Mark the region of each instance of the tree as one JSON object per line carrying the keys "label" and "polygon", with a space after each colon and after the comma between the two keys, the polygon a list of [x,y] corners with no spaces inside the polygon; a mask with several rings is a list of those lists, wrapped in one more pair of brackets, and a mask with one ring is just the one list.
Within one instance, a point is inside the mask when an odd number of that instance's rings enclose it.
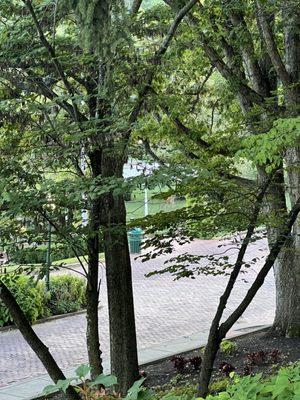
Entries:
{"label": "tree", "polygon": [[[299,48],[300,44],[299,35],[300,17],[297,1],[292,0],[272,2],[257,2],[215,1],[213,7],[205,3],[197,3],[197,10],[189,17],[193,30],[189,48],[192,53],[201,48],[201,54],[222,77],[228,88],[235,97],[244,116],[244,133],[239,132],[240,139],[249,136],[248,151],[243,154],[256,163],[259,181],[264,182],[269,172],[270,164],[280,166],[281,170],[271,188],[272,195],[267,197],[268,204],[266,208],[268,212],[280,220],[286,216],[289,208],[288,198],[293,206],[298,198],[299,176],[298,166],[299,162],[297,131],[299,133]],[[293,229],[294,234],[280,254],[274,266],[276,282],[276,315],[274,323],[274,330],[282,335],[291,336],[299,336],[299,319],[300,315],[299,304],[299,265],[297,257],[299,247],[298,238],[298,222]],[[180,124],[172,118],[183,137],[188,136],[199,149],[212,149],[213,153],[226,154],[228,148],[223,146],[223,137],[215,137],[208,129],[195,136],[195,129],[190,129],[184,124]],[[277,238],[281,225],[273,222],[268,224],[268,236],[270,247]],[[165,2],[176,10],[180,2]],[[239,149],[230,147],[231,156]],[[168,114],[175,115],[172,107]],[[287,140],[283,140],[282,135],[287,135]],[[199,66],[203,69],[204,61]],[[194,153],[188,155],[195,158]],[[182,116],[181,121],[187,118]],[[246,186],[250,184],[245,180]]]}
{"label": "tree", "polygon": [[[127,186],[123,180],[123,168],[128,156],[131,133],[149,92],[152,81],[181,21],[195,4],[196,0],[190,0],[178,12],[154,54],[143,56],[143,48],[134,48],[135,36],[134,13],[138,12],[138,6],[133,7],[133,15],[128,14],[123,2],[90,2],[84,0],[55,3],[54,11],[50,2],[24,0],[22,5],[18,2],[2,2],[7,12],[1,27],[1,36],[9,39],[2,42],[1,59],[4,105],[2,111],[4,115],[2,130],[4,155],[2,162],[4,175],[3,186],[8,194],[7,207],[12,217],[17,208],[19,213],[40,214],[54,227],[55,233],[71,244],[74,254],[78,256],[76,239],[80,239],[81,233],[85,235],[88,254],[87,271],[87,345],[92,378],[101,373],[102,368],[98,329],[98,298],[99,292],[98,269],[99,239],[103,240],[105,256],[110,328],[111,362],[112,373],[118,377],[119,390],[124,394],[138,376],[138,370],[130,259],[128,249],[124,196]],[[69,225],[63,229],[58,225],[49,208],[49,194],[56,206],[79,210],[85,207],[89,212],[89,222],[86,228]],[[73,180],[68,176],[61,184],[49,179],[42,183],[48,167],[52,173],[67,166],[67,174],[74,174]],[[24,155],[19,154],[25,144],[30,150]],[[83,160],[89,166],[85,172],[80,166]],[[11,311],[17,313],[13,303],[6,303]],[[18,183],[18,190],[13,188],[12,182]],[[15,142],[10,141],[12,131]],[[135,73],[138,77],[132,82]],[[70,193],[76,196],[71,200]]]}

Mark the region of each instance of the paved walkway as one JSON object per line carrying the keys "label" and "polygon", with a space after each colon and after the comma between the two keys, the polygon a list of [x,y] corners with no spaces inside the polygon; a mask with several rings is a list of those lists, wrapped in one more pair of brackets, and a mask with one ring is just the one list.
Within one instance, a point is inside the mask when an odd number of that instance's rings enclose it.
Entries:
{"label": "paved walkway", "polygon": [[[134,293],[138,344],[139,350],[150,348],[172,341],[207,332],[219,298],[227,278],[222,276],[199,276],[194,280],[185,278],[178,281],[173,281],[170,275],[157,275],[150,278],[145,278],[144,274],[162,266],[167,257],[161,257],[144,263],[133,258],[132,263]],[[85,342],[85,315],[82,314],[35,325],[34,329],[51,351],[61,368],[66,369],[78,364],[87,362]],[[46,373],[40,362],[17,330],[0,332],[0,387],[4,387],[14,382],[19,382],[27,378],[33,378]],[[270,273],[252,304],[236,325],[235,329],[244,326],[256,326],[270,324],[274,316],[275,292],[273,274]],[[189,252],[193,254],[209,255],[227,251],[226,254],[233,260],[236,252],[228,241],[226,247],[218,248],[219,241],[215,240],[197,240],[192,243],[178,248],[177,253]],[[109,360],[109,346],[107,300],[106,296],[104,270],[101,270],[102,277],[101,302],[103,306],[99,313],[99,327],[104,360]],[[263,260],[259,260],[254,267],[249,268],[248,273],[241,276],[238,287],[234,290],[233,299],[228,305],[226,312],[227,315],[243,297],[254,278]],[[259,240],[249,248],[248,260],[259,257],[266,253],[266,244],[265,240]]]}

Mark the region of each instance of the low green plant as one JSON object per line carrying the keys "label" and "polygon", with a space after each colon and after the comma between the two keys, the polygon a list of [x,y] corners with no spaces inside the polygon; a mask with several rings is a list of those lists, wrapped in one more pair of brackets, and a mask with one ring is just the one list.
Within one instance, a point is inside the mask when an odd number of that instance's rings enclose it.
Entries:
{"label": "low green plant", "polygon": [[225,354],[228,355],[232,355],[237,351],[238,347],[238,345],[234,342],[225,339],[224,341],[223,339],[220,345],[220,351]]}
{"label": "low green plant", "polygon": [[[278,373],[272,376],[267,379],[263,379],[261,374],[252,375],[241,377],[232,372],[230,377],[213,383],[210,387],[210,395],[205,399],[210,400],[274,400],[296,400],[300,399],[300,362],[296,364],[280,369]],[[100,375],[93,382],[88,379],[90,368],[85,365],[81,365],[75,372],[77,376],[64,380],[58,381],[56,385],[49,385],[44,390],[44,394],[47,395],[59,390],[65,392],[70,385],[73,385],[85,400],[99,400],[107,395],[113,399],[121,398],[120,394],[112,391],[107,392],[106,389],[117,384],[116,378],[111,375]],[[142,386],[146,378],[142,378],[134,383],[134,384],[127,394],[124,400],[190,400],[195,398],[197,389],[196,385],[187,385],[171,389],[167,391],[160,391],[156,393],[151,389]]]}
{"label": "low green plant", "polygon": [[[4,281],[13,294],[18,304],[19,304],[28,320],[33,323],[39,319],[51,315],[47,307],[47,298],[45,291],[44,284],[41,282],[36,282],[30,277],[23,275],[11,275],[7,274]],[[4,326],[13,324],[13,321],[7,309],[0,300],[0,326]]]}
{"label": "low green plant", "polygon": [[182,398],[183,396],[189,400],[194,399],[197,392],[197,385],[193,384],[187,384],[185,385],[177,386],[172,388],[167,391],[166,390],[162,392],[159,393],[155,396],[157,399],[166,398],[166,396],[178,397]]}
{"label": "low green plant", "polygon": [[233,373],[231,374],[232,384],[228,385],[225,391],[223,391],[216,395],[211,394],[205,399],[210,400],[259,400],[277,399],[275,400],[296,400],[300,399],[300,363],[295,363],[297,364],[280,369],[276,375],[272,376],[265,380],[262,378],[262,374],[250,375],[241,377]]}
{"label": "low green plant", "polygon": [[[64,314],[81,309],[85,307],[85,293],[86,283],[84,279],[69,275],[60,275],[51,277],[50,287],[50,291],[46,293],[44,281],[36,281],[32,278],[23,274],[19,275],[15,274],[5,274],[1,279],[5,279],[5,283],[12,293],[31,324],[42,318],[48,317],[52,315]],[[12,325],[13,321],[8,310],[0,300],[0,327]]]}
{"label": "low green plant", "polygon": [[210,393],[215,394],[226,390],[230,382],[230,379],[228,378],[224,378],[215,381],[210,384],[209,389]]}
{"label": "low green plant", "polygon": [[[48,395],[58,391],[63,391],[65,394],[68,387],[72,385],[79,394],[86,400],[97,400],[104,397],[109,397],[113,399],[120,399],[120,394],[114,391],[106,390],[117,384],[117,378],[113,375],[100,375],[93,381],[89,380],[90,367],[87,365],[80,365],[75,371],[75,376],[64,380],[60,380],[54,385],[49,385],[44,388],[43,394],[47,396]],[[143,387],[143,384],[146,378],[142,378],[135,382],[128,392],[125,398],[127,400],[148,400],[154,396],[154,391],[150,389]]]}
{"label": "low green plant", "polygon": [[56,315],[68,313],[84,308],[86,305],[86,301],[85,294],[86,284],[84,280],[74,276],[70,275],[61,275],[59,276],[55,276],[51,278],[50,295],[48,304],[51,314],[52,315]]}

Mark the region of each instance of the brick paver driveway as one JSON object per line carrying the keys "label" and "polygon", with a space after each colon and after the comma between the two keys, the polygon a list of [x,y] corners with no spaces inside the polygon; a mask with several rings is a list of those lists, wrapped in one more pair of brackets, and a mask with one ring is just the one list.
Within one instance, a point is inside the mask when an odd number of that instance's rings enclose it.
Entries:
{"label": "brick paver driveway", "polygon": [[[218,299],[227,278],[220,276],[198,276],[195,280],[185,279],[175,281],[168,275],[159,275],[148,278],[143,277],[146,273],[162,266],[166,258],[161,257],[145,263],[132,259],[132,265],[138,344],[139,348],[146,348],[201,331],[207,330],[216,307]],[[34,326],[35,331],[46,344],[62,368],[66,368],[78,364],[87,362],[85,343],[85,315],[77,315],[40,324]],[[43,367],[17,330],[0,332],[0,386],[46,373]],[[274,312],[275,294],[273,274],[270,273],[255,300],[238,323],[248,323],[254,325],[267,324],[272,322]],[[234,257],[235,251],[230,249],[230,243],[220,249],[217,240],[197,240],[192,243],[178,248],[176,253],[185,252],[204,255],[219,253],[227,249],[227,255]],[[99,311],[99,326],[104,359],[108,357],[108,321],[104,271],[103,267],[101,271],[102,278],[101,301],[103,307]],[[239,284],[233,294],[233,300],[228,304],[227,313],[241,300],[254,277],[262,261],[258,261],[255,267],[251,267],[240,279]],[[249,248],[249,259],[266,254],[266,244],[265,240],[259,240]]]}

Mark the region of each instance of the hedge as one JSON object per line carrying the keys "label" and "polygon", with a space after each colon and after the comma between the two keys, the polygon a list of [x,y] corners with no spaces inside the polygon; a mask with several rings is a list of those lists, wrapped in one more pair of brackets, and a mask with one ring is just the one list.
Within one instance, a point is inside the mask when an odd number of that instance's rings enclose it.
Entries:
{"label": "hedge", "polygon": [[[63,314],[79,310],[86,307],[85,292],[86,284],[85,280],[71,275],[59,275],[51,278],[50,287],[50,291],[46,293],[44,281],[35,281],[30,277],[23,275],[13,276],[9,278],[5,277],[5,282],[14,295],[18,303],[24,312],[30,323],[34,323],[39,319],[55,315]],[[13,321],[7,309],[0,300],[0,326],[5,326],[12,325]]]}
{"label": "hedge", "polygon": [[[9,252],[11,262],[18,264],[31,264],[44,263],[46,262],[47,246],[44,245],[36,247],[27,247],[20,249],[16,249],[16,248]],[[53,245],[51,248],[51,262],[61,260],[67,258],[74,257],[74,254],[70,247],[65,245]],[[81,255],[86,254],[86,251],[83,251]]]}

